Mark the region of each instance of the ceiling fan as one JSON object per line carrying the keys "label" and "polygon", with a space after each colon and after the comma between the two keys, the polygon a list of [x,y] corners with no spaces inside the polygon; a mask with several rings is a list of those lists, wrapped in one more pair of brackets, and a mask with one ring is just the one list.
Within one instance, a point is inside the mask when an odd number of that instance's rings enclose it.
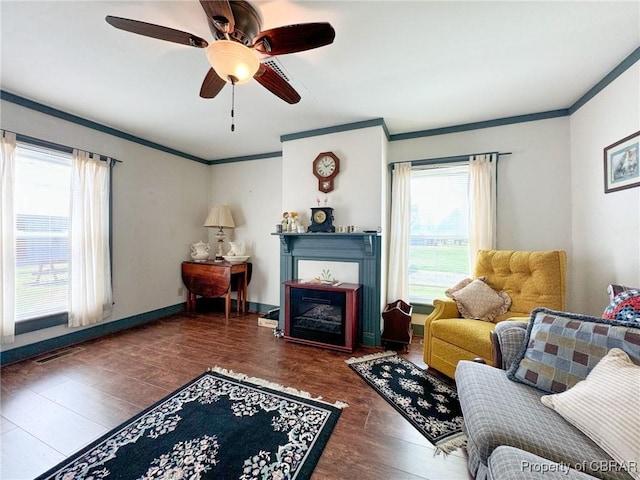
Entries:
{"label": "ceiling fan", "polygon": [[214,38],[212,44],[193,34],[166,27],[135,20],[112,16],[107,16],[106,21],[116,28],[149,37],[194,47],[206,49],[206,54],[211,67],[205,77],[199,95],[204,98],[214,98],[228,82],[234,85],[246,82],[253,78],[268,90],[289,104],[296,104],[300,99],[298,92],[271,67],[260,62],[257,53],[272,56],[293,53],[316,48],[331,44],[335,37],[335,31],[329,23],[307,23],[284,26],[262,31],[260,15],[252,5],[244,0],[200,0]]}

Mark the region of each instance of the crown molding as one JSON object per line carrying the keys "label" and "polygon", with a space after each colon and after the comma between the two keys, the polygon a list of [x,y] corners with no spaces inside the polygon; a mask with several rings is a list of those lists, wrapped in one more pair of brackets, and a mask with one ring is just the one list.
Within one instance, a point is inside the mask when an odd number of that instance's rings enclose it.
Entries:
{"label": "crown molding", "polygon": [[[513,116],[452,126],[402,133],[390,134],[383,118],[379,118],[283,135],[279,138],[282,142],[378,126],[382,127],[388,141],[398,141],[467,131],[568,116],[574,113],[619,77],[623,73],[640,60],[640,45],[601,80],[569,107],[550,111]],[[277,157],[282,155],[281,151],[255,154],[251,155],[209,160],[174,149],[83,118],[16,95],[0,89],[0,99],[83,126],[167,153],[208,165],[213,165]]]}

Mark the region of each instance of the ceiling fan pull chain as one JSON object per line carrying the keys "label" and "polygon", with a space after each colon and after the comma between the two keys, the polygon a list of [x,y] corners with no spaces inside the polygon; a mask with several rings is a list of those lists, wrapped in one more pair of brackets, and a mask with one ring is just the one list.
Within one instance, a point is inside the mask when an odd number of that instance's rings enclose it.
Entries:
{"label": "ceiling fan pull chain", "polygon": [[233,77],[229,77],[231,81],[232,87],[232,98],[231,119],[231,131],[233,132],[235,131],[234,116],[235,93],[235,82]]}

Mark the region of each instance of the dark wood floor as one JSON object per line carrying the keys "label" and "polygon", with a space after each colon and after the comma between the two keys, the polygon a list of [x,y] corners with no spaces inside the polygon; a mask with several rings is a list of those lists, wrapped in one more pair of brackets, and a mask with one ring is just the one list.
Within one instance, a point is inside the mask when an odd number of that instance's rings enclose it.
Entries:
{"label": "dark wood floor", "polygon": [[[420,479],[467,480],[471,478],[466,469],[466,456],[461,449],[448,456],[434,456],[434,448],[398,413],[348,368],[344,361],[352,355],[290,343],[273,335],[271,329],[258,326],[255,313],[226,320],[218,312],[174,315],[146,325],[78,345],[71,354],[44,363],[28,360],[1,368],[1,451],[0,477],[4,480],[32,479],[72,453],[173,391],[210,367],[215,365],[303,390],[330,402],[341,401],[348,403],[314,472],[313,479],[385,480]],[[421,339],[414,336],[414,342],[405,356],[423,369]],[[360,348],[353,355],[358,357],[376,350]]]}

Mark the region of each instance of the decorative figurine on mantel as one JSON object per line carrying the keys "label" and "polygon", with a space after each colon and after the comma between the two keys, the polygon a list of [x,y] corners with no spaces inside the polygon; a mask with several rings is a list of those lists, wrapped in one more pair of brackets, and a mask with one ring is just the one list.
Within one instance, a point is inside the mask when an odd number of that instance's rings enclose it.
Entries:
{"label": "decorative figurine on mantel", "polygon": [[299,225],[299,220],[297,212],[293,211],[289,213],[289,232],[296,232]]}
{"label": "decorative figurine on mantel", "polygon": [[[320,207],[321,200],[318,196],[316,199],[317,206]],[[325,197],[324,200],[324,207],[326,207],[328,202],[328,197]]]}
{"label": "decorative figurine on mantel", "polygon": [[282,233],[293,232],[297,232],[300,225],[300,219],[297,212],[292,211],[290,212],[284,212],[281,223],[282,227]]}

